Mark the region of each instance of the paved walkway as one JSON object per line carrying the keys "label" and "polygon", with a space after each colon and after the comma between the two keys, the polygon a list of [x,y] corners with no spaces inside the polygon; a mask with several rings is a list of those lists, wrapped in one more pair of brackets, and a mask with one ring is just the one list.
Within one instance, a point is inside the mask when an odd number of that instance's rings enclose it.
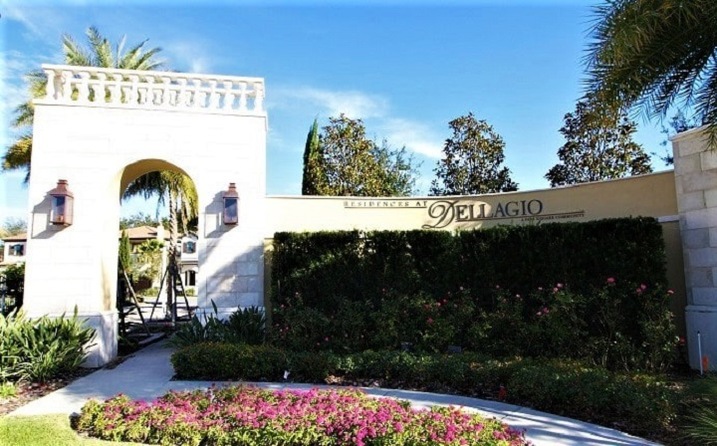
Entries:
{"label": "paved walkway", "polygon": [[[102,369],[79,379],[67,386],[17,409],[10,416],[30,415],[79,412],[83,404],[90,398],[103,399],[122,393],[136,399],[153,399],[171,390],[187,390],[208,387],[212,382],[192,381],[171,381],[173,370],[169,359],[173,350],[166,347],[164,342],[158,342],[139,351],[113,369]],[[460,406],[467,410],[476,411],[499,419],[514,428],[525,430],[527,439],[537,446],[562,446],[593,445],[597,446],[620,445],[657,445],[650,442],[607,428],[504,403],[459,396],[378,388],[363,388],[368,394],[383,397],[392,397],[410,401],[415,407],[426,407],[436,405],[447,405]],[[262,387],[280,389],[302,389],[325,386],[286,383],[251,383]]]}

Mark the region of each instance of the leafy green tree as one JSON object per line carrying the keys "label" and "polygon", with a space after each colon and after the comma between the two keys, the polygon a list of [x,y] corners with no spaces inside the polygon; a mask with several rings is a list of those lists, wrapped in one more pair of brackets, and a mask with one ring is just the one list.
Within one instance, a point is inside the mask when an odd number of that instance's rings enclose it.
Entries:
{"label": "leafy green tree", "polygon": [[[145,49],[146,40],[135,45],[125,51],[125,37],[113,48],[108,39],[102,36],[95,27],[89,27],[86,33],[89,47],[84,49],[71,36],[66,34],[62,36],[62,48],[64,63],[75,66],[93,66],[97,67],[139,70],[152,70],[161,68],[163,63],[155,58],[161,49],[157,47],[149,49]],[[15,109],[16,116],[13,122],[13,127],[21,130],[22,134],[16,141],[12,143],[3,156],[1,166],[3,171],[22,169],[26,169],[25,184],[29,181],[31,169],[32,137],[32,127],[34,119],[34,112],[33,99],[44,96],[47,79],[43,71],[38,70],[28,73],[27,77],[29,84],[29,99]]]}
{"label": "leafy green tree", "polygon": [[558,155],[560,162],[551,168],[544,177],[550,181],[551,187],[585,182],[619,178],[629,175],[637,175],[651,172],[650,158],[640,145],[631,140],[637,125],[629,119],[624,109],[607,107],[604,102],[596,101],[595,96],[589,96],[585,99],[577,102],[575,111],[564,115],[564,126],[559,130],[566,140],[565,144],[559,148]]}
{"label": "leafy green tree", "polygon": [[7,217],[4,221],[0,230],[0,237],[5,237],[20,234],[27,231],[27,224],[26,220],[19,218],[11,217]]}
{"label": "leafy green tree", "polygon": [[513,191],[517,190],[517,184],[511,180],[509,168],[503,167],[505,142],[485,120],[478,120],[470,113],[448,122],[453,133],[452,137],[446,140],[443,149],[444,158],[438,162],[434,170],[436,177],[432,182],[429,194],[434,196],[449,195],[469,195]]}
{"label": "leafy green tree", "polygon": [[707,124],[707,134],[712,148],[717,148],[717,24],[717,3],[713,0],[608,0],[595,8],[596,21],[591,33],[593,39],[588,56],[589,90],[603,92],[606,96],[627,106],[641,108],[648,116],[664,118],[677,101],[682,101],[684,107],[694,110],[694,117],[702,124]]}
{"label": "leafy green tree", "polygon": [[[687,117],[683,110],[678,110],[670,119],[668,123],[669,129],[662,124],[661,133],[665,135],[665,139],[659,144],[664,147],[667,147],[669,143],[669,138],[675,135],[700,126],[699,122],[695,120],[695,117]],[[659,157],[664,162],[666,166],[670,166],[674,164],[674,160],[671,148],[671,145],[670,148],[666,149],[664,155],[660,155],[653,152],[652,154]]]}
{"label": "leafy green tree", "polygon": [[316,182],[314,191],[318,195],[343,196],[407,196],[412,193],[415,182],[415,170],[412,157],[408,156],[405,149],[392,150],[384,140],[381,146],[367,138],[363,120],[349,118],[342,113],[338,118],[329,118],[329,124],[323,128],[319,138],[319,150],[320,156],[316,161],[318,175],[321,181]]}
{"label": "leafy green tree", "polygon": [[322,169],[320,143],[318,121],[315,119],[307,135],[303,160],[302,195],[319,195],[319,191],[326,187],[325,182],[325,175]]}

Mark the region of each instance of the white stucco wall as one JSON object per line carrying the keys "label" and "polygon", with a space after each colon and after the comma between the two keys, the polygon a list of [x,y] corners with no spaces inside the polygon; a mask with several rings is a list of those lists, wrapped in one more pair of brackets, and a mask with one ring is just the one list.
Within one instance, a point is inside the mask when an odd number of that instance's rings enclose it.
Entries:
{"label": "white stucco wall", "polygon": [[[264,219],[266,131],[266,113],[233,114],[204,110],[152,110],[119,106],[38,101],[35,108],[32,171],[29,193],[28,261],[26,267],[25,308],[30,316],[71,312],[75,307],[111,339],[101,339],[92,360],[101,365],[116,354],[116,327],[115,305],[120,197],[127,183],[141,174],[160,168],[172,168],[186,172],[195,183],[199,199],[198,254],[201,267],[198,278],[198,305],[210,309],[212,299],[225,314],[238,306],[262,305],[263,287],[262,230]],[[66,228],[49,224],[49,192],[60,179],[66,179],[74,196],[74,223]],[[240,197],[238,226],[225,226],[221,224],[222,194],[231,182],[235,181]]]}

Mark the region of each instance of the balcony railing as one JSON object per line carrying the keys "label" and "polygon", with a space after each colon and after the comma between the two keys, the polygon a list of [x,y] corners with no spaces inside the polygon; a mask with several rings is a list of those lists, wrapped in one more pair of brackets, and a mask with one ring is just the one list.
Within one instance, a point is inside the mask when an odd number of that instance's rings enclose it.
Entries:
{"label": "balcony railing", "polygon": [[47,77],[46,96],[35,102],[47,104],[92,105],[115,107],[168,110],[191,110],[230,114],[265,115],[263,107],[264,97],[264,82],[262,78],[237,77],[167,72],[127,70],[77,66],[57,65],[41,65]]}

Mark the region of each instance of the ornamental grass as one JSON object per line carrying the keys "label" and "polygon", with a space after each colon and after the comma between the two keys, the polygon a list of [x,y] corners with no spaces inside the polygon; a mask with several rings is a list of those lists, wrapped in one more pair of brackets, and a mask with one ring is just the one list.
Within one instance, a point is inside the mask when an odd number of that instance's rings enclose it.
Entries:
{"label": "ornamental grass", "polygon": [[373,398],[356,389],[325,390],[313,389],[304,391],[290,390],[276,391],[243,385],[226,387],[212,387],[204,391],[170,392],[152,403],[133,401],[127,396],[119,395],[104,402],[90,401],[83,408],[76,425],[79,431],[106,440],[139,442],[149,444],[216,445],[357,445],[471,445],[516,446],[529,444],[522,433],[509,427],[497,420],[466,412],[453,407],[435,407],[428,410],[413,409],[407,401]]}

